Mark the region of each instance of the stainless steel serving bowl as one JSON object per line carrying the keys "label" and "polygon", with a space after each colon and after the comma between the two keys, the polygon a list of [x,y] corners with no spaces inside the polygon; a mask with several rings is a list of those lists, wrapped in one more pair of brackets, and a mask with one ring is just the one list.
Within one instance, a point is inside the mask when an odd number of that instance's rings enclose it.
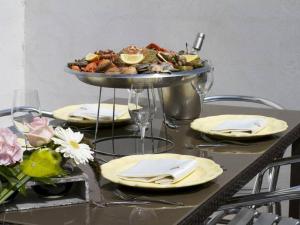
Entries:
{"label": "stainless steel serving bowl", "polygon": [[206,66],[199,68],[193,70],[187,71],[174,72],[170,74],[168,73],[141,74],[127,75],[122,74],[118,75],[109,75],[101,73],[78,72],[73,70],[68,67],[65,67],[65,71],[69,74],[74,75],[81,81],[91,85],[112,88],[121,88],[126,89],[131,88],[132,85],[139,88],[145,88],[151,86],[154,88],[158,88],[167,87],[178,84],[190,81],[201,74],[208,72],[211,66],[207,65]]}
{"label": "stainless steel serving bowl", "polygon": [[165,111],[167,118],[171,118],[179,120],[188,120],[198,118],[202,110],[203,102],[205,95],[210,89],[213,83],[213,74],[208,72],[210,72],[214,69],[207,61],[204,61],[204,66],[209,68],[209,71],[200,74],[192,79],[188,82],[178,84],[167,87],[162,88],[162,95],[164,101]]}

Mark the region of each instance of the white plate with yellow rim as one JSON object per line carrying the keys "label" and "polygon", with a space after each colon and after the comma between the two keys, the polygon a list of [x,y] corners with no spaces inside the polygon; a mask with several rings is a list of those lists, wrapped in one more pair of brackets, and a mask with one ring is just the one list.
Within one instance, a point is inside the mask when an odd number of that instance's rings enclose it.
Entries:
{"label": "white plate with yellow rim", "polygon": [[[101,166],[101,172],[103,177],[110,181],[114,183],[121,184],[127,186],[142,188],[161,189],[169,189],[186,187],[193,186],[205,183],[213,180],[223,173],[223,169],[218,164],[213,161],[209,159],[186,155],[175,154],[167,153],[162,154],[156,154],[134,155],[128,156],[117,159],[111,160],[110,162],[106,163]],[[152,183],[148,183],[136,181],[131,181],[122,179],[117,175],[138,163],[140,160],[151,159],[153,160],[158,159],[170,159],[170,158],[174,159],[185,160],[197,160],[197,167],[193,172],[183,179],[175,183],[163,184]]]}
{"label": "white plate with yellow rim", "polygon": [[[257,115],[237,115],[229,114],[227,115],[223,115],[213,116],[195,119],[191,124],[191,128],[197,131],[210,135],[223,137],[238,138],[254,138],[272,135],[285,131],[289,127],[285,121],[270,117],[263,116]],[[227,132],[229,133],[212,130],[223,122],[230,120],[239,120],[248,119],[252,118],[263,118],[266,122],[264,128],[255,133],[241,132]]]}
{"label": "white plate with yellow rim", "polygon": [[[53,114],[54,118],[58,119],[63,120],[70,123],[83,124],[91,125],[96,123],[96,118],[88,118],[90,119],[80,117],[76,117],[72,116],[72,113],[81,107],[87,104],[81,104],[77,105],[71,105],[60,108],[54,111],[53,110]],[[120,115],[119,117],[115,118],[115,122],[118,123],[126,122],[130,121],[130,116],[128,110],[128,106],[126,105],[119,104],[115,104],[115,110],[122,111],[124,111],[124,114]],[[101,103],[101,108],[108,109],[113,109],[113,104],[107,103]],[[102,119],[100,117],[100,123],[105,124],[109,124],[113,122],[111,117],[109,120],[108,118]]]}

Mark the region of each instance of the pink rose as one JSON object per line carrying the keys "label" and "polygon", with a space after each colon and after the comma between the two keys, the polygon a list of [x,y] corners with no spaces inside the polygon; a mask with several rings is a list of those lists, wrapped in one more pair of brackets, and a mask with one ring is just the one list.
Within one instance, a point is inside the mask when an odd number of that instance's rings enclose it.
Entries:
{"label": "pink rose", "polygon": [[31,146],[36,147],[38,147],[49,143],[54,135],[54,131],[52,127],[50,126],[49,125],[49,120],[46,118],[41,118],[37,117],[35,118],[34,118],[32,123],[26,125],[30,128],[29,134],[28,132],[26,135],[26,136]]}
{"label": "pink rose", "polygon": [[48,126],[49,124],[49,120],[47,118],[43,117],[37,117],[33,118],[33,121],[29,124],[26,125],[31,129],[29,130],[35,130],[39,128]]}
{"label": "pink rose", "polygon": [[22,160],[23,156],[23,152],[20,146],[17,142],[17,138],[15,134],[14,134],[7,128],[0,128],[0,165],[4,165],[6,166],[14,164],[17,162]]}

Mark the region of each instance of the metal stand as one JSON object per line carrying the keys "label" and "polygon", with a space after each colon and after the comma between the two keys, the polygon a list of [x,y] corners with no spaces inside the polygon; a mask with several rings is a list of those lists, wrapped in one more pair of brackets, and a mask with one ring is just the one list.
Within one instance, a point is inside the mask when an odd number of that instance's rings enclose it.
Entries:
{"label": "metal stand", "polygon": [[[93,143],[95,152],[104,156],[119,157],[132,154],[136,154],[137,149],[137,145],[136,141],[141,137],[135,134],[131,135],[115,135],[115,116],[116,94],[116,88],[113,88],[113,113],[111,131],[112,136],[110,137],[99,138],[99,126],[101,122],[100,119],[100,112],[102,92],[102,87],[99,87],[98,105],[97,118],[95,134]],[[153,123],[154,122],[150,121],[150,136],[145,136],[145,140],[151,140],[151,153],[160,153],[170,151],[174,147],[174,143],[170,140],[168,138],[166,123],[166,118],[164,105],[162,91],[160,87],[158,90],[160,92],[163,117],[164,133],[164,137],[155,136],[153,132]],[[123,141],[128,141],[131,140],[135,140],[134,150],[133,152],[125,153],[118,153],[116,150],[116,142]],[[97,143],[102,143],[107,144],[111,139],[111,149],[110,147],[111,152],[103,150],[97,149]],[[164,143],[163,146],[160,146],[160,142]],[[157,147],[155,146],[155,142],[157,142]],[[148,94],[148,98],[150,102],[150,99]]]}
{"label": "metal stand", "polygon": [[[205,64],[201,67],[188,71],[181,71],[175,72],[167,73],[133,74],[128,75],[124,74],[117,74],[113,76],[107,76],[107,74],[99,73],[92,73],[80,71],[75,71],[69,68],[70,67],[65,67],[65,71],[70,74],[74,76],[79,80],[84,83],[95,86],[99,87],[98,113],[97,118],[96,128],[94,140],[95,145],[103,141],[102,139],[98,139],[99,123],[99,118],[101,98],[101,92],[103,87],[114,88],[113,93],[113,108],[112,137],[110,137],[112,146],[112,153],[109,153],[109,155],[118,157],[116,156],[121,155],[116,152],[116,140],[121,140],[128,139],[128,137],[125,137],[121,139],[116,139],[115,130],[115,117],[114,119],[115,111],[116,88],[122,89],[126,89],[130,88],[133,84],[139,86],[139,88],[147,88],[151,86],[155,88],[169,87],[174,85],[192,81],[196,77],[206,72],[210,71],[210,66]],[[151,122],[150,126],[151,142],[152,153],[159,153],[155,151],[155,140],[158,139],[166,144],[164,151],[169,151],[168,145],[173,142],[168,139],[167,128],[164,129],[165,133],[163,139],[161,139],[161,135],[157,136],[153,132],[153,126]],[[166,120],[165,107],[162,100],[163,118],[163,123],[164,127],[166,124],[171,128],[175,129],[177,127]],[[103,154],[108,152],[101,150],[101,151],[97,149],[96,145],[94,149],[96,153]],[[137,139],[133,134],[129,139]],[[159,91],[161,92],[161,88]]]}
{"label": "metal stand", "polygon": [[[169,151],[174,147],[174,143],[172,141],[162,137],[150,136],[144,136],[145,140],[150,140],[152,144],[151,143],[151,147],[152,145],[151,152],[148,153],[162,153],[168,151]],[[112,138],[115,140],[123,140],[121,139],[131,140],[135,141],[140,139],[140,136],[136,135],[120,135],[122,136],[117,136],[111,137],[101,138],[97,140],[97,144],[98,143],[104,142],[112,140]],[[124,154],[118,153],[117,154],[115,149],[112,149],[113,152],[112,153],[105,151],[97,150],[96,148],[96,153],[106,156],[120,157],[125,156],[130,154]],[[158,141],[162,141],[165,144],[160,148],[155,148],[155,141],[160,142]],[[134,150],[136,150],[132,153],[137,153],[137,143],[135,142],[134,146]]]}

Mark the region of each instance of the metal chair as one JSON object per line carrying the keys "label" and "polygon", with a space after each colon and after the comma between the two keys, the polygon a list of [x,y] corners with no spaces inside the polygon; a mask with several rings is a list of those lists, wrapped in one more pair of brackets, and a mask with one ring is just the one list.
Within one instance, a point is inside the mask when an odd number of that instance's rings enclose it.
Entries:
{"label": "metal chair", "polygon": [[[253,96],[235,95],[218,95],[214,96],[204,97],[204,103],[221,102],[238,102],[253,103],[258,104],[269,107],[275,109],[282,110],[285,108],[284,107],[270,100],[263,98]],[[268,175],[269,181],[269,187],[265,188],[261,187],[262,183],[261,181],[260,185],[259,189],[267,189],[270,191],[275,191],[277,185],[279,172],[279,168],[275,167],[270,171],[269,177]],[[239,194],[248,193],[253,189],[246,188],[242,188]],[[280,204],[275,204],[275,209],[280,215]],[[255,191],[253,191],[253,193],[258,193]],[[269,210],[271,211],[271,207]]]}
{"label": "metal chair", "polygon": [[[212,217],[207,220],[206,224],[209,225],[221,224],[238,225],[246,225],[250,224],[257,225],[271,225],[275,224],[280,225],[300,225],[300,221],[296,219],[286,217],[282,217],[281,215],[271,213],[259,212],[257,209],[261,206],[269,206],[267,205],[274,202],[279,203],[282,201],[300,199],[300,186],[296,186],[290,188],[273,191],[259,193],[261,187],[261,183],[264,175],[268,170],[280,167],[284,165],[290,165],[296,163],[300,163],[300,156],[293,156],[295,157],[290,157],[276,160],[263,169],[258,175],[256,181],[254,188],[255,194],[253,194],[242,196],[234,197],[228,200],[225,205],[221,206],[217,212]],[[231,214],[231,220],[223,218]]]}

